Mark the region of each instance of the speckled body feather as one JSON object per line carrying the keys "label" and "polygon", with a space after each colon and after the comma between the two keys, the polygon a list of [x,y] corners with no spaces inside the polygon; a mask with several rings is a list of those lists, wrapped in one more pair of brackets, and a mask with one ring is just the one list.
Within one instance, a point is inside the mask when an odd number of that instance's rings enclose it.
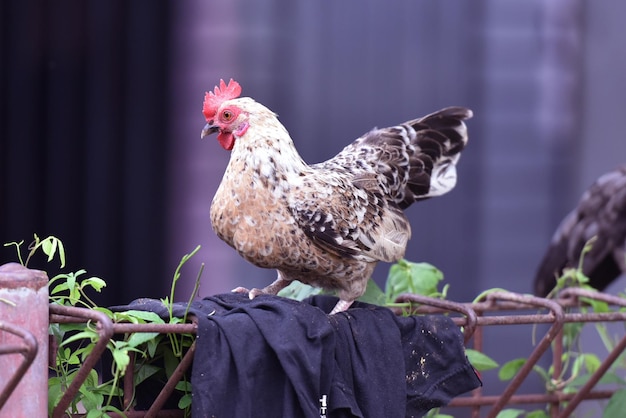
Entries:
{"label": "speckled body feather", "polygon": [[[321,164],[308,165],[299,156],[289,135],[273,112],[248,97],[224,101],[218,110],[206,115],[208,124],[202,135],[219,131],[221,136],[233,134],[233,142],[225,141],[232,150],[229,163],[211,206],[211,223],[217,235],[236,250],[243,258],[260,267],[278,269],[278,280],[261,291],[274,294],[293,280],[328,289],[336,289],[345,307],[364,293],[368,279],[378,261],[391,262],[402,258],[412,230],[402,210],[415,201],[443,194],[454,187],[456,180],[455,164],[467,142],[467,133],[463,120],[471,118],[471,111],[461,107],[447,108],[425,117],[392,127],[372,130],[342,150],[337,156]],[[219,124],[220,111],[228,117],[229,125]],[[236,117],[237,124],[229,124]]]}
{"label": "speckled body feather", "polygon": [[582,250],[587,242],[595,237],[591,249],[583,258],[583,271],[590,280],[589,284],[601,291],[621,274],[626,272],[626,165],[600,176],[582,196],[576,208],[565,217],[555,232],[551,242],[538,268],[534,284],[534,292],[540,296],[546,296],[555,286],[557,278],[566,267],[574,268],[578,266]]}

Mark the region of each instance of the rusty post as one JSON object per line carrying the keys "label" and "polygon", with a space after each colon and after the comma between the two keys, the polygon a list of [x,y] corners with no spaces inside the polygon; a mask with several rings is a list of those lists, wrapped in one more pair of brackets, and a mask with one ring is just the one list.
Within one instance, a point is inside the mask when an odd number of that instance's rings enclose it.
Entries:
{"label": "rusty post", "polygon": [[21,379],[0,411],[0,418],[11,418],[19,416],[30,417],[43,417],[47,416],[48,340],[48,279],[45,272],[29,269],[17,263],[11,263],[0,266],[0,318],[3,322],[11,324],[22,331],[22,337],[12,333],[0,332],[0,346],[24,345],[28,334],[32,334],[36,342],[37,352],[31,365],[26,371],[17,359],[20,353],[0,355],[0,382],[11,382],[16,374]]}

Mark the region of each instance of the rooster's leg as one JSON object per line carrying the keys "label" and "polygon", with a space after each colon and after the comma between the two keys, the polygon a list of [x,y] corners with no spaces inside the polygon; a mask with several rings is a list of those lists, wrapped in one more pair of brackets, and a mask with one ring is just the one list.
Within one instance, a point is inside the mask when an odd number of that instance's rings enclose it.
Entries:
{"label": "rooster's leg", "polygon": [[346,300],[340,299],[332,310],[331,309],[330,315],[336,314],[336,313],[345,311],[346,310],[352,305],[353,301],[351,299],[350,301]]}
{"label": "rooster's leg", "polygon": [[253,299],[257,296],[263,294],[268,294],[275,295],[281,290],[287,286],[292,282],[283,278],[280,272],[278,272],[278,276],[276,280],[269,285],[262,289],[254,288],[250,290],[243,287],[238,287],[232,290],[232,292],[243,293],[248,293],[250,299]]}

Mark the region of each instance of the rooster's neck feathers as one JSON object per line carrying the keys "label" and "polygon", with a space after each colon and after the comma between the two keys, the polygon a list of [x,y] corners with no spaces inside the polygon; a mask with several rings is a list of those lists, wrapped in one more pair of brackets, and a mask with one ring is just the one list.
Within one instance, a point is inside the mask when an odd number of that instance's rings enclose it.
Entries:
{"label": "rooster's neck feathers", "polygon": [[[249,127],[245,134],[237,139],[233,148],[229,165],[226,174],[230,171],[237,171],[242,169],[251,172],[259,172],[266,176],[270,176],[270,171],[281,172],[290,177],[294,174],[306,169],[307,165],[298,154],[293,141],[285,128],[279,121],[276,114],[262,105],[249,98],[241,98],[236,101],[237,105],[247,114]],[[230,168],[230,164],[237,167]]]}

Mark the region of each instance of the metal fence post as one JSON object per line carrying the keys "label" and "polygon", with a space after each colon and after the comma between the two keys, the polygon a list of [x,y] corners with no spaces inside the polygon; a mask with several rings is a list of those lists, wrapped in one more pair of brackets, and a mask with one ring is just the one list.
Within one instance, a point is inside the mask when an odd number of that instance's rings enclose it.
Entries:
{"label": "metal fence post", "polygon": [[[47,417],[48,343],[49,305],[48,296],[48,279],[45,272],[29,269],[17,263],[11,263],[0,266],[0,402],[3,397],[6,402],[0,409],[0,418],[29,417]],[[11,386],[17,384],[10,394]]]}

